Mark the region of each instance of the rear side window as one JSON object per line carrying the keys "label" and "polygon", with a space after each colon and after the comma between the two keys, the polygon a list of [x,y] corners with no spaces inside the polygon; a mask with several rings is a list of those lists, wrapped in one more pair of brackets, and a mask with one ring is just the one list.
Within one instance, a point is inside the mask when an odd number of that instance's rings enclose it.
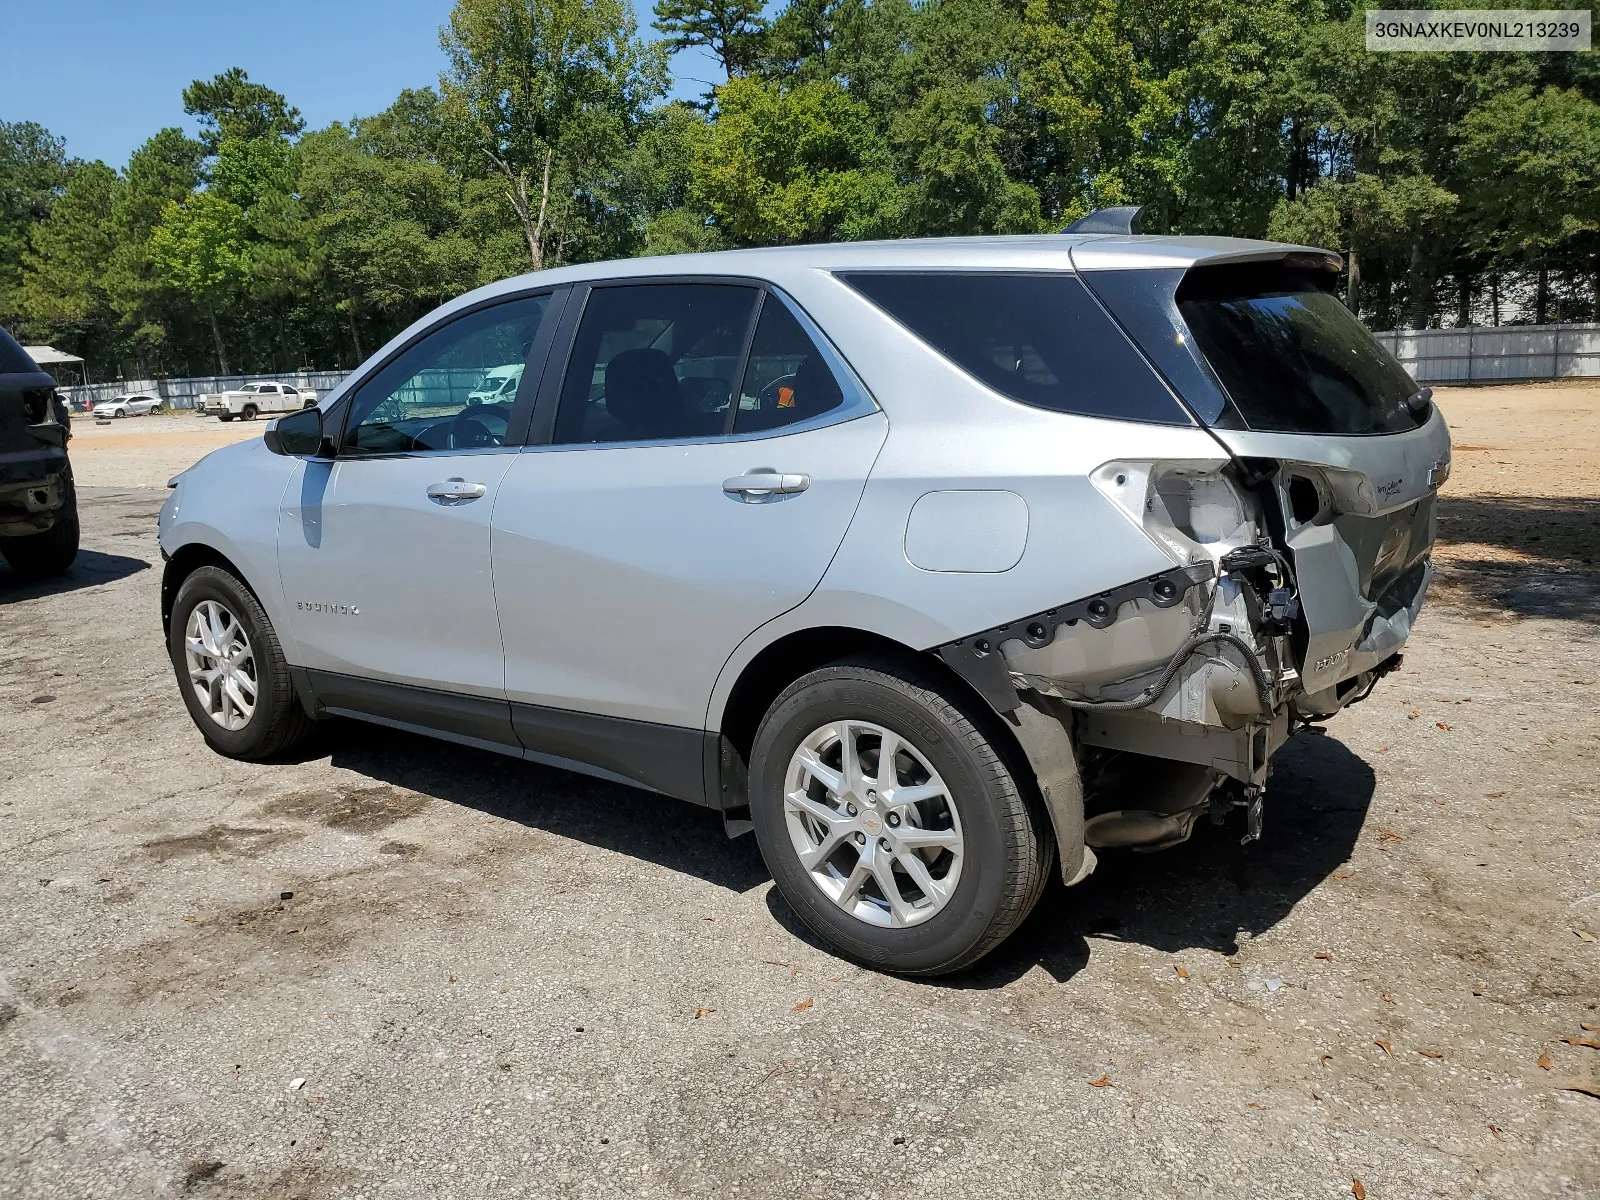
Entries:
{"label": "rear side window", "polygon": [[640,284],[595,288],[587,301],[567,366],[553,439],[556,444],[628,442],[718,436],[724,433],[759,292],[753,287],[718,284]]}
{"label": "rear side window", "polygon": [[29,356],[4,328],[0,328],[0,373],[24,373],[31,374],[38,373],[40,369]]}
{"label": "rear side window", "polygon": [[1403,432],[1424,423],[1430,413],[1425,405],[1413,411],[1406,402],[1418,389],[1414,381],[1331,291],[1332,272],[1300,270],[1272,262],[1190,270],[1176,292],[1177,309],[1203,357],[1222,384],[1242,423],[1251,430],[1316,434],[1357,435]]}
{"label": "rear side window", "polygon": [[741,433],[774,429],[790,425],[838,408],[844,401],[842,390],[815,343],[780,299],[769,292],[765,297],[752,343],[732,432]]}
{"label": "rear side window", "polygon": [[1189,417],[1138,352],[1073,274],[935,273],[847,273],[841,278],[940,353],[1000,394],[1031,406],[1081,415],[1167,424],[1191,424]]}

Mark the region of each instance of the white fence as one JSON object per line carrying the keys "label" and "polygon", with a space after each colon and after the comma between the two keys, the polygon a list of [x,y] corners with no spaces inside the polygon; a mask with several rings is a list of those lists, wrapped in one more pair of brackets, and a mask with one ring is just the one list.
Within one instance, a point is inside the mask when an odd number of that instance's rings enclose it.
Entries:
{"label": "white fence", "polygon": [[321,396],[336,387],[350,373],[345,371],[314,371],[258,375],[242,375],[169,379],[124,381],[59,388],[59,392],[77,409],[125,393],[160,395],[173,409],[193,409],[199,395],[236,389],[246,383],[274,381],[314,390]]}
{"label": "white fence", "polygon": [[1390,331],[1374,334],[1378,341],[1392,352],[1419,383],[1457,383],[1551,379],[1600,376],[1600,324],[1563,324]]}

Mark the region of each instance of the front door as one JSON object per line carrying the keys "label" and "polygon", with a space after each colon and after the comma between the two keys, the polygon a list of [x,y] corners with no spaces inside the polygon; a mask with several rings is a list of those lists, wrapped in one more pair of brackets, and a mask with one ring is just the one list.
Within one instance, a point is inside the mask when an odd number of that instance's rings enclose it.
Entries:
{"label": "front door", "polygon": [[336,459],[304,461],[282,500],[278,541],[279,565],[302,665],[313,671],[313,684],[324,704],[491,741],[513,743],[504,698],[502,649],[490,565],[490,518],[498,489],[516,453],[505,444],[513,417],[512,398],[486,404],[470,400],[489,372],[526,362],[540,326],[547,296],[517,298],[458,317],[426,335],[361,385],[351,398]]}
{"label": "front door", "polygon": [[[582,749],[584,714],[610,718],[610,742],[631,742],[640,754],[671,743],[676,729],[700,737],[715,677],[738,644],[756,628],[800,603],[816,586],[843,538],[888,425],[840,360],[778,293],[726,284],[636,284],[590,291],[569,357],[551,443],[520,451],[501,487],[494,519],[495,584],[505,644],[507,693],[524,743],[537,751],[547,722],[563,727],[556,743]],[[601,764],[665,791],[683,792],[624,757]]]}

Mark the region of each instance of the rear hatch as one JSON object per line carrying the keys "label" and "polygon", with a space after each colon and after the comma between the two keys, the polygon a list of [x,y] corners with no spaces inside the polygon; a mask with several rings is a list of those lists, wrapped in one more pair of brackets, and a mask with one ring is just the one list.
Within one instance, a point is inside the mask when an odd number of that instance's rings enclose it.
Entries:
{"label": "rear hatch", "polygon": [[1449,432],[1441,415],[1395,359],[1379,345],[1333,293],[1340,260],[1326,253],[1284,250],[1239,261],[1208,261],[1188,269],[1086,270],[1083,280],[1131,335],[1193,413],[1240,462],[1248,479],[1277,500],[1266,511],[1282,515],[1273,537],[1288,551],[1296,572],[1302,615],[1297,638],[1303,687],[1311,694],[1333,689],[1388,658],[1407,637],[1431,577],[1435,494],[1450,470]]}

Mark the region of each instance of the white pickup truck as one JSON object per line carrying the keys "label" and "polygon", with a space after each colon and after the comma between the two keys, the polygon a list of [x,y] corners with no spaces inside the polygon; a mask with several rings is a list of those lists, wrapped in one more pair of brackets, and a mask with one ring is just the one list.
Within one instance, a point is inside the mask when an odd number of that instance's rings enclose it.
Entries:
{"label": "white pickup truck", "polygon": [[216,416],[226,423],[238,417],[244,420],[253,420],[258,414],[296,411],[316,406],[318,396],[315,391],[273,381],[244,384],[240,389],[220,393],[202,394],[199,398],[196,411],[198,416]]}

